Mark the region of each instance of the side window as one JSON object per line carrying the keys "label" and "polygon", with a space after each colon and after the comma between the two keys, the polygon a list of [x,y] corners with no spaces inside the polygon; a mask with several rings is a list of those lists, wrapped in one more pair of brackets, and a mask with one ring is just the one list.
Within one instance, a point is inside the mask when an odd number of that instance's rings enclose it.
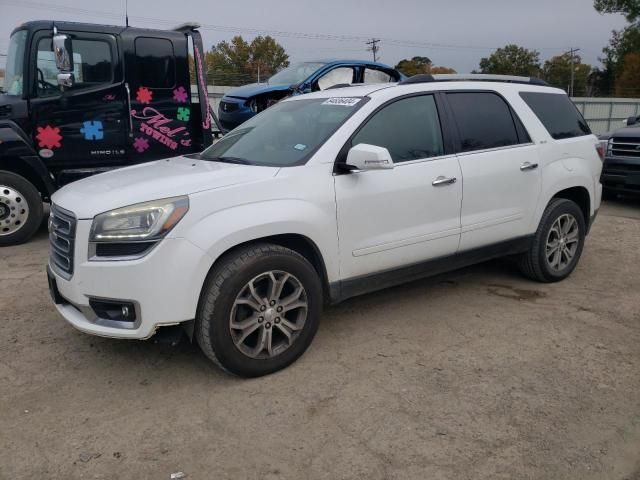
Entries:
{"label": "side window", "polygon": [[384,147],[388,149],[395,163],[444,155],[444,149],[441,128],[436,104],[433,95],[424,95],[401,99],[385,107],[373,115],[351,141],[354,146],[362,143]]}
{"label": "side window", "polygon": [[324,90],[332,86],[340,84],[349,84],[353,83],[354,77],[354,72],[353,68],[349,67],[339,67],[334,69],[327,73],[323,76],[317,81],[318,89],[320,90]]}
{"label": "side window", "polygon": [[543,93],[537,92],[521,92],[520,96],[533,111],[543,124],[552,137],[557,140],[587,135],[591,134],[591,130],[581,114],[566,94]]}
{"label": "side window", "polygon": [[165,39],[158,39],[154,38],[140,37],[135,40],[136,60],[137,77],[140,85],[151,88],[173,88],[175,85],[175,59],[172,41]]}
{"label": "side window", "polygon": [[389,74],[381,70],[370,68],[365,68],[364,72],[364,76],[363,83],[367,84],[388,83],[396,80]]}
{"label": "side window", "polygon": [[[72,38],[75,83],[72,90],[97,87],[103,85],[113,83],[113,67],[111,47],[107,41]],[[56,95],[60,92],[57,81],[58,71],[56,67],[51,37],[39,39],[37,47],[36,61],[37,75],[36,79],[38,96]]]}
{"label": "side window", "polygon": [[[490,92],[463,92],[461,93],[448,93],[447,98],[452,109],[459,132],[462,150],[464,152],[510,146],[520,144],[510,108],[506,102],[498,95]],[[523,143],[527,140],[523,139]]]}

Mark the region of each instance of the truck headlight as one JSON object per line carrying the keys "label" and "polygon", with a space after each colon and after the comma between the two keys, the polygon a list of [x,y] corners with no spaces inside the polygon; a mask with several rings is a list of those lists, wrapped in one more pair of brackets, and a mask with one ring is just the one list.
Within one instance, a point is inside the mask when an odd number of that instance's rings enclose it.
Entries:
{"label": "truck headlight", "polygon": [[161,239],[182,219],[189,209],[189,201],[187,196],[182,196],[141,203],[109,211],[98,215],[94,218],[90,234],[90,242],[121,242],[152,241]]}

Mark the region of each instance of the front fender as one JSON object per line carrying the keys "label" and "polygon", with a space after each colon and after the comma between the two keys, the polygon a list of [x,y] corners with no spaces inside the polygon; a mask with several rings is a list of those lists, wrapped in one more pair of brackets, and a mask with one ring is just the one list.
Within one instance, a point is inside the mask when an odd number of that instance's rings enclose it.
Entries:
{"label": "front fender", "polygon": [[326,209],[313,203],[298,199],[279,199],[245,204],[217,211],[202,218],[175,234],[186,238],[205,251],[214,262],[228,250],[240,244],[271,236],[286,234],[296,234],[306,237],[314,243],[323,259],[329,282],[337,281],[339,277],[337,225],[336,227],[335,205],[326,204]]}
{"label": "front fender", "polygon": [[8,121],[0,121],[0,158],[7,157],[19,157],[36,156],[37,154],[30,139],[24,132],[15,122],[6,120]]}

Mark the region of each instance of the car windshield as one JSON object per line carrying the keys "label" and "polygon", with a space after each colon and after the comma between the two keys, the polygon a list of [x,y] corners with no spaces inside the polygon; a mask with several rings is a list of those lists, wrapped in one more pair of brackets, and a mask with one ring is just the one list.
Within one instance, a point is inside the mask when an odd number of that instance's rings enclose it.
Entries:
{"label": "car windshield", "polygon": [[218,142],[205,150],[199,158],[207,160],[265,166],[277,166],[282,167],[300,165],[306,162],[309,158],[366,100],[361,97],[341,97],[292,100],[279,103],[252,118],[225,136]]}
{"label": "car windshield", "polygon": [[304,62],[295,64],[281,71],[269,78],[268,82],[271,84],[285,84],[290,85],[299,83],[303,81],[323,66],[326,65],[323,63]]}
{"label": "car windshield", "polygon": [[3,90],[10,95],[21,96],[23,92],[23,76],[24,58],[27,35],[27,30],[20,30],[12,35],[10,39],[7,55],[5,74],[5,78]]}

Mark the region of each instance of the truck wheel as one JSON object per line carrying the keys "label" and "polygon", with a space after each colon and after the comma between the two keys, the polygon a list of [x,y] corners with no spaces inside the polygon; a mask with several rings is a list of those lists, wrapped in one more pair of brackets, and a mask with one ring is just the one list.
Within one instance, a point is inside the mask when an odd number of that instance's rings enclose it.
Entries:
{"label": "truck wheel", "polygon": [[41,225],[43,214],[43,208],[41,196],[36,188],[24,178],[11,172],[0,171],[0,246],[20,244],[31,238]]}
{"label": "truck wheel", "polygon": [[578,262],[582,252],[585,240],[586,226],[583,213],[580,208],[575,202],[565,199],[553,199],[546,208],[529,251],[520,257],[520,267],[524,275],[534,280],[547,283],[556,282],[564,279],[572,273]]}
{"label": "truck wheel", "polygon": [[204,353],[219,366],[231,373],[245,377],[256,377],[276,372],[291,364],[306,351],[317,331],[322,308],[322,288],[320,278],[312,265],[301,255],[287,248],[271,244],[257,244],[240,249],[225,257],[210,273],[203,288],[196,318],[196,339]]}

